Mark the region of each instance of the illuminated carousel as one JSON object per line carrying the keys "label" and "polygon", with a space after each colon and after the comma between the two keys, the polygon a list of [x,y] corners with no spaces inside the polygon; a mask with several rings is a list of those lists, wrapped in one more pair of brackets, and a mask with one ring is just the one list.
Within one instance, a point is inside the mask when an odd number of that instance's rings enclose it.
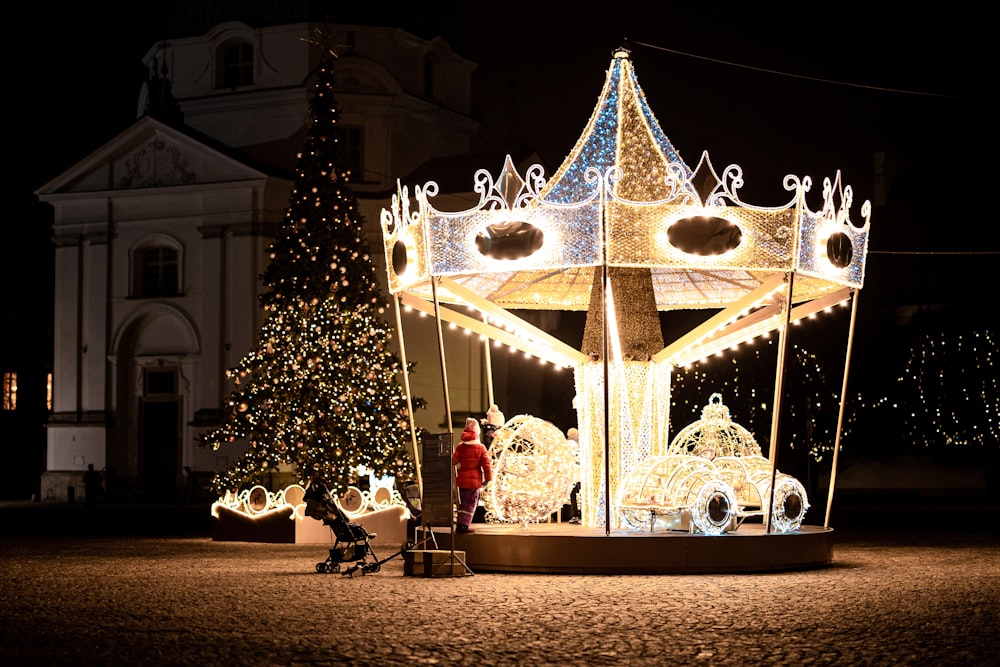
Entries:
{"label": "illuminated carousel", "polygon": [[[845,347],[844,381],[846,385],[858,292],[863,284],[871,207],[864,203],[860,228],[849,220],[853,192],[836,178],[824,180],[820,211],[811,211],[806,202],[812,179],[786,176],[787,205],[757,207],[741,201],[742,171],[735,164],[718,173],[704,152],[694,169],[683,161],[660,127],[640,88],[627,51],[615,51],[598,103],[580,139],[557,171],[547,181],[539,164],[519,174],[508,157],[495,180],[487,170],[477,172],[473,185],[480,198],[476,207],[455,213],[436,209],[437,183],[401,188],[381,217],[389,286],[399,308],[420,310],[437,318],[446,405],[448,401],[441,322],[447,322],[573,371],[580,447],[571,446],[553,425],[523,414],[504,423],[490,449],[497,474],[483,492],[489,520],[470,535],[453,535],[449,526],[437,529],[447,548],[461,549],[471,570],[558,572],[699,572],[773,570],[830,564],[833,543],[828,510],[822,526],[803,522],[810,504],[801,483],[778,470],[776,446],[789,324],[841,305],[852,307]],[[720,396],[707,397],[703,419],[670,438],[669,414],[673,372],[772,332],[778,336],[774,402],[767,454],[728,414]],[[543,309],[587,312],[581,350],[518,318],[514,311]],[[705,310],[705,321],[674,340],[663,340],[660,312]],[[579,481],[580,524],[550,522],[552,511],[567,502],[575,481]],[[832,463],[835,474],[840,425]]]}

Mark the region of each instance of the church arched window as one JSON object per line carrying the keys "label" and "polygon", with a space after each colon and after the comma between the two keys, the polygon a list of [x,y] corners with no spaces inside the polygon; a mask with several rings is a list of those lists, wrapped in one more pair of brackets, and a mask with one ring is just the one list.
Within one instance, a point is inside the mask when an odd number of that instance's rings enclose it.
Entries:
{"label": "church arched window", "polygon": [[158,242],[156,243],[144,244],[134,250],[132,258],[132,296],[142,298],[171,297],[181,295],[180,275],[180,253],[178,248]]}
{"label": "church arched window", "polygon": [[252,85],[254,81],[253,58],[253,46],[250,42],[242,40],[230,40],[220,46],[217,53],[216,88],[234,88]]}

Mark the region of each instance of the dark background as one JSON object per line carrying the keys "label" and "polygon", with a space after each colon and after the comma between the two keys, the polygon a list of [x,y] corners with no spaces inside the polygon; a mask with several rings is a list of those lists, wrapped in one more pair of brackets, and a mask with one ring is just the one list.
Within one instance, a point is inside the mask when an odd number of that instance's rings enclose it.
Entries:
{"label": "dark background", "polygon": [[[202,33],[224,17],[242,17],[252,25],[278,14],[329,15],[331,22],[372,24],[404,28],[422,37],[444,36],[456,52],[478,63],[476,113],[486,124],[491,143],[512,149],[518,142],[537,149],[553,170],[571,149],[592,112],[615,47],[629,46],[640,83],[663,129],[686,161],[693,165],[706,149],[719,169],[734,162],[744,167],[748,202],[769,205],[786,201],[780,179],[787,173],[812,176],[817,185],[840,169],[860,202],[871,197],[872,153],[886,150],[896,160],[896,179],[915,189],[890,194],[954,216],[979,195],[980,169],[996,144],[987,122],[987,16],[950,2],[946,12],[898,11],[847,2],[826,10],[797,3],[712,4],[711,8],[690,7],[690,3],[636,3],[611,9],[585,8],[579,3],[494,4],[453,2],[405,3],[281,2],[189,2],[107,5],[36,3],[26,7],[25,34],[16,48],[9,41],[9,90],[21,92],[23,103],[8,118],[20,138],[9,147],[18,166],[9,184],[24,201],[31,193],[135,121],[139,87],[147,74],[140,60],[158,39]],[[888,231],[878,218],[871,238],[876,249],[910,248],[983,250],[974,233],[986,224],[981,215],[966,211],[968,224],[933,231],[940,219],[919,220],[925,234],[911,234],[912,222]]]}
{"label": "dark background", "polygon": [[[790,200],[781,183],[786,174],[812,177],[811,208],[819,208],[823,179],[841,175],[854,192],[851,220],[861,225],[861,203],[874,199],[865,288],[861,294],[856,355],[873,360],[896,344],[894,329],[917,307],[950,305],[980,325],[995,327],[992,269],[998,260],[998,224],[988,210],[992,179],[987,164],[995,149],[987,50],[993,40],[986,10],[962,3],[898,10],[867,3],[610,3],[528,3],[180,2],[101,4],[34,3],[23,7],[18,39],[7,40],[8,86],[18,103],[8,106],[8,199],[15,207],[4,228],[5,356],[51,359],[52,274],[51,214],[31,193],[134,123],[140,86],[147,75],[141,59],[157,40],[203,33],[222,20],[234,19],[258,26],[277,15],[403,28],[423,38],[444,37],[456,52],[477,63],[475,116],[484,122],[483,147],[514,152],[522,146],[537,150],[551,174],[583,132],[600,93],[615,48],[629,47],[638,79],[661,126],[684,160],[693,166],[707,150],[718,172],[734,162],[744,169],[743,201],[767,207]],[[875,154],[886,155],[885,197],[876,200]],[[35,390],[27,379],[21,388],[25,399]],[[35,420],[41,433],[44,411]]]}
{"label": "dark background", "polygon": [[786,173],[811,174],[816,180],[841,168],[864,200],[870,187],[860,170],[869,170],[872,150],[907,151],[924,160],[928,179],[946,190],[949,172],[968,184],[972,175],[954,161],[987,153],[983,131],[987,94],[986,16],[949,2],[947,12],[898,11],[842,2],[833,9],[803,7],[801,3],[718,3],[709,8],[690,7],[690,3],[637,3],[610,9],[585,8],[579,3],[538,3],[522,5],[452,2],[407,3],[281,2],[189,2],[124,3],[119,7],[39,2],[26,7],[26,34],[11,55],[12,90],[21,91],[24,103],[12,118],[26,142],[14,149],[20,168],[15,176],[31,190],[65,169],[135,120],[139,88],[146,74],[140,60],[157,39],[202,33],[224,17],[240,17],[252,25],[278,14],[329,15],[331,22],[373,24],[406,29],[421,37],[444,36],[456,52],[479,64],[477,112],[505,142],[525,141],[554,165],[566,155],[584,128],[599,93],[615,47],[630,46],[641,85],[665,132],[688,162],[696,163],[701,150],[708,150],[717,165],[743,164],[749,185],[762,180],[775,202],[783,199],[779,178]]}
{"label": "dark background", "polygon": [[[874,209],[867,289],[895,284],[896,301],[981,300],[981,290],[950,284],[943,290],[935,283],[955,270],[982,269],[970,254],[949,262],[940,253],[997,251],[997,225],[978,208],[988,195],[986,161],[996,144],[988,117],[986,14],[950,2],[946,11],[897,11],[856,3],[805,7],[800,3],[712,4],[708,9],[670,2],[587,8],[581,3],[498,4],[453,2],[411,3],[271,2],[190,2],[108,5],[37,3],[25,7],[24,34],[17,47],[9,41],[9,90],[21,93],[21,104],[7,114],[17,139],[7,144],[16,166],[7,181],[21,214],[8,228],[18,276],[26,269],[38,285],[48,280],[49,270],[33,270],[48,255],[47,228],[24,220],[34,201],[33,192],[134,122],[139,90],[146,75],[141,59],[158,39],[203,33],[223,18],[241,17],[252,25],[277,15],[328,16],[332,22],[398,26],[426,38],[442,35],[458,53],[477,63],[475,115],[485,122],[484,146],[513,152],[522,145],[539,151],[550,174],[572,148],[591,115],[615,47],[629,46],[638,78],[660,124],[681,155],[692,167],[706,149],[719,171],[734,162],[744,169],[743,200],[756,205],[778,205],[788,200],[781,178],[790,173],[814,179],[812,204],[817,207],[823,179],[839,171],[856,196],[851,218],[860,221],[860,203],[873,197],[873,155],[884,151],[889,161],[888,198]],[[939,253],[936,260],[882,253]]]}

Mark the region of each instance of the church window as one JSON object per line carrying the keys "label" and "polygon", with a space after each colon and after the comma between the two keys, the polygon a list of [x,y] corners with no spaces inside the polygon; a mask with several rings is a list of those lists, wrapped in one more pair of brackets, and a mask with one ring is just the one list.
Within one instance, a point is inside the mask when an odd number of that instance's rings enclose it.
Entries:
{"label": "church window", "polygon": [[134,269],[133,295],[140,297],[172,297],[180,294],[179,275],[179,254],[176,249],[164,246],[153,246],[138,249],[133,257]]}
{"label": "church window", "polygon": [[334,130],[334,136],[339,146],[339,153],[343,160],[342,166],[350,172],[350,180],[357,182],[364,182],[364,156],[363,127],[357,126],[336,126]]}
{"label": "church window", "polygon": [[423,77],[424,89],[424,97],[428,99],[434,99],[434,91],[435,65],[433,57],[428,53],[424,58],[424,73]]}
{"label": "church window", "polygon": [[220,47],[218,53],[216,87],[233,89],[239,87],[252,85],[254,81],[253,60],[253,45],[245,41],[230,41]]}

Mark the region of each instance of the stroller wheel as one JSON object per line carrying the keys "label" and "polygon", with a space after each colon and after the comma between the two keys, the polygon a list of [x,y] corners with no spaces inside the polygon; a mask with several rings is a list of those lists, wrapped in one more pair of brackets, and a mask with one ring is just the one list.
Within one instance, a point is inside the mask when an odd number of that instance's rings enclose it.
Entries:
{"label": "stroller wheel", "polygon": [[368,565],[363,566],[362,570],[364,574],[371,573],[375,573],[380,571],[380,563],[373,563]]}
{"label": "stroller wheel", "polygon": [[327,572],[327,563],[323,562],[318,562],[320,563],[317,563],[315,568],[317,573],[322,573],[320,574]]}

